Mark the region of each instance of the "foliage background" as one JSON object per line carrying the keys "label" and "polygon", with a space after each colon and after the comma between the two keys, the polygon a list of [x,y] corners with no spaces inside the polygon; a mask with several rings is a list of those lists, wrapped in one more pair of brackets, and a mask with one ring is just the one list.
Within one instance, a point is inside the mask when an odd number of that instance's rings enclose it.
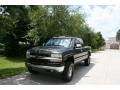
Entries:
{"label": "foliage background", "polygon": [[52,37],[57,36],[73,36],[82,38],[85,44],[83,45],[87,45],[92,47],[92,49],[98,49],[105,45],[105,41],[100,32],[94,32],[94,28],[93,30],[86,22],[85,19],[85,15],[84,15],[79,12],[81,8],[79,7],[73,10],[72,11],[69,7],[71,6],[58,5],[57,7],[56,5],[52,6],[26,6],[22,5],[19,6],[1,5],[2,8],[4,8],[4,10],[0,15],[0,41],[1,45],[4,45],[4,50],[5,48],[4,54],[7,56],[21,56],[25,55],[26,50],[34,46],[42,45],[43,42],[45,42]]}

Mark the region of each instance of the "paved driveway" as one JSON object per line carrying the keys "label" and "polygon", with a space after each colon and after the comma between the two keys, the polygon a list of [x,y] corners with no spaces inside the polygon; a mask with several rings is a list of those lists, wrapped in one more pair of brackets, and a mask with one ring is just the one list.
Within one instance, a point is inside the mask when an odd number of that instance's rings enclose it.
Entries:
{"label": "paved driveway", "polygon": [[92,85],[99,84],[97,85],[112,84],[120,84],[120,50],[104,50],[106,51],[102,51],[95,53],[93,53],[91,57],[91,65],[87,67],[82,64],[80,64],[75,67],[75,71],[74,76],[72,81],[68,83],[63,82],[60,78],[60,75],[56,73],[52,73],[42,72],[41,74],[35,75],[31,75],[31,74],[27,72],[21,75],[14,76],[10,78],[0,80],[0,84],[14,84],[31,85],[40,85],[38,84],[45,85],[70,85],[68,84],[72,85],[76,84],[80,85],[83,84],[88,85]]}

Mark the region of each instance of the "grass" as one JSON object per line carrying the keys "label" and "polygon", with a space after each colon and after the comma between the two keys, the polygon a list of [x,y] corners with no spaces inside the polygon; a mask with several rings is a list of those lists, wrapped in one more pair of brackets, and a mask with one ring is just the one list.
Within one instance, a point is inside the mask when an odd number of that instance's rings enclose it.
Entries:
{"label": "grass", "polygon": [[0,56],[0,79],[6,78],[12,76],[17,75],[26,71],[25,64],[24,63],[24,59],[16,58],[10,58],[2,56]]}

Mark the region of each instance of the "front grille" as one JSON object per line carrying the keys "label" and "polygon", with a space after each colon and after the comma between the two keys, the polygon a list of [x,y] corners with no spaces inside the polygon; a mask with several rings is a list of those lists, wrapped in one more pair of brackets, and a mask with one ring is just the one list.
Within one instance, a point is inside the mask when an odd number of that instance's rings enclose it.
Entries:
{"label": "front grille", "polygon": [[41,56],[46,57],[50,57],[51,55],[47,53],[30,53],[30,55]]}
{"label": "front grille", "polygon": [[39,54],[39,56],[48,57],[52,56],[49,54]]}
{"label": "front grille", "polygon": [[31,60],[30,58],[28,62],[32,64],[37,65],[49,64],[50,62],[50,60],[42,59],[37,59],[31,58]]}

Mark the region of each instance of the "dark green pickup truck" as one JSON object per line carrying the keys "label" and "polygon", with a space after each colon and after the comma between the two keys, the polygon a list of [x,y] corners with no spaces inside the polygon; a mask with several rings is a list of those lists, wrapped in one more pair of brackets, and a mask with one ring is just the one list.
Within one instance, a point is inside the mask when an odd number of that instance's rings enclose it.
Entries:
{"label": "dark green pickup truck", "polygon": [[54,71],[62,73],[63,80],[68,81],[70,81],[72,79],[74,72],[74,65],[81,62],[81,61],[85,61],[84,62],[87,67],[90,63],[91,49],[91,47],[89,46],[83,46],[83,40],[81,38],[73,37],[69,37],[62,36],[58,37],[54,37],[49,40],[43,46],[39,47],[34,47],[31,49],[27,50],[26,55],[27,60],[26,61],[26,67],[27,67],[29,72],[33,74],[40,72],[41,68],[42,70],[53,71]]}

